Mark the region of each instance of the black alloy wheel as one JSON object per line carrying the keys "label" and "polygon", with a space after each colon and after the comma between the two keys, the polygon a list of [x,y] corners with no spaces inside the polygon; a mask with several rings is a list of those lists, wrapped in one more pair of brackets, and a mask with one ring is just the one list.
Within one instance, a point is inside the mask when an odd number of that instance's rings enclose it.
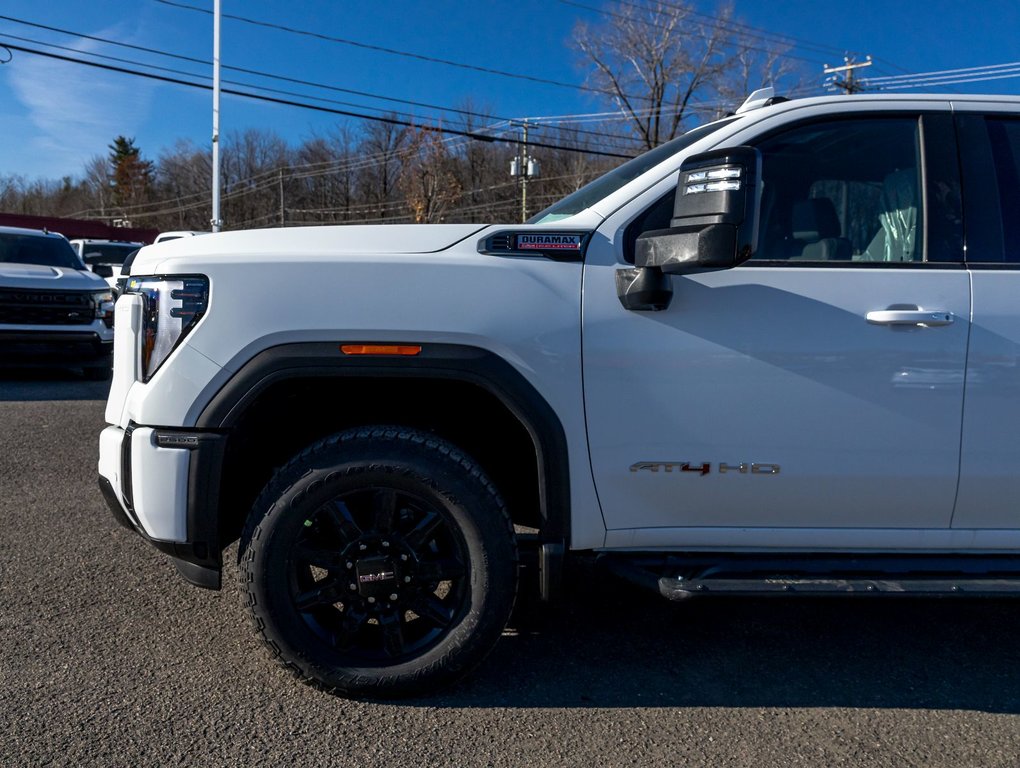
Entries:
{"label": "black alloy wheel", "polygon": [[275,475],[254,507],[241,543],[241,582],[256,629],[279,662],[303,678],[337,693],[360,696],[393,696],[424,692],[453,681],[475,666],[498,640],[512,609],[516,584],[516,549],[512,526],[502,501],[477,464],[447,442],[418,431],[379,427],[348,431],[323,440],[298,455]]}
{"label": "black alloy wheel", "polygon": [[290,598],[298,614],[319,639],[332,648],[343,649],[351,659],[367,665],[389,665],[407,660],[436,645],[455,623],[466,608],[470,561],[464,538],[444,510],[415,494],[389,487],[371,487],[335,496],[309,515],[291,551]]}

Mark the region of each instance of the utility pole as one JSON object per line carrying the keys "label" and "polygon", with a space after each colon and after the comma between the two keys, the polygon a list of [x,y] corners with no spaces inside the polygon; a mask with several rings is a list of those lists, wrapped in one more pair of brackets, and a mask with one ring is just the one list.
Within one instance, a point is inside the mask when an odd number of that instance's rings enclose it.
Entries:
{"label": "utility pole", "polygon": [[220,214],[220,171],[219,138],[220,86],[220,38],[221,0],[214,0],[214,36],[213,69],[213,120],[212,143],[212,209],[211,226],[212,232],[220,232],[223,224]]}
{"label": "utility pole", "polygon": [[279,203],[280,201],[279,209],[280,227],[286,226],[285,225],[284,189],[283,182],[283,171],[282,167],[279,171]]}
{"label": "utility pole", "polygon": [[529,124],[526,120],[520,124],[522,130],[522,140],[519,145],[519,154],[511,160],[511,177],[519,177],[521,181],[521,223],[526,222],[528,217],[527,210],[527,185],[530,178],[539,176],[540,168],[538,161],[528,155],[528,132]]}
{"label": "utility pole", "polygon": [[[849,94],[859,93],[865,90],[864,86],[855,80],[855,69],[871,66],[872,60],[869,54],[863,62],[856,62],[853,56],[844,56],[844,65],[835,67],[824,65],[823,73],[831,76],[827,81],[830,90],[839,90]],[[845,73],[845,77],[840,77],[841,73]]]}

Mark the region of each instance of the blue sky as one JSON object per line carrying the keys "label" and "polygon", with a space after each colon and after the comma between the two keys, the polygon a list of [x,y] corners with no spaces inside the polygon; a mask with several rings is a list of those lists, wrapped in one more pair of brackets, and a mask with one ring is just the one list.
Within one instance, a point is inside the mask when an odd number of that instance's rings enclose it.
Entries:
{"label": "blue sky", "polygon": [[[152,82],[14,51],[12,60],[0,66],[0,101],[4,108],[0,172],[35,178],[77,177],[90,157],[103,154],[116,134],[134,137],[144,156],[153,159],[180,139],[207,146],[211,132],[211,95],[205,91]],[[577,0],[577,5],[555,0],[520,0],[485,3],[465,0],[314,0],[247,2],[223,0],[223,12],[384,47],[567,83],[583,84],[586,72],[570,38],[577,20],[597,23],[605,18],[579,5],[609,9],[602,0]],[[838,64],[844,51],[873,55],[877,61],[868,74],[882,76],[1000,64],[1020,60],[1020,4],[1014,0],[858,0],[833,4],[814,0],[735,0],[736,18],[765,32],[791,36],[805,43],[792,48],[809,82],[820,84],[822,63]],[[226,18],[223,23],[222,63],[396,98],[453,107],[469,103],[504,118],[588,113],[608,109],[608,105],[584,91],[457,68],[254,26]],[[80,57],[39,44],[47,43],[208,75],[210,68],[19,24],[14,19],[205,60],[212,54],[212,17],[150,0],[5,0],[1,5],[0,42]],[[327,133],[342,118],[279,105],[260,104],[239,97],[223,96],[220,127],[224,134],[253,127],[271,129],[293,144],[311,135]],[[371,113],[390,108],[427,117],[431,111],[350,94],[317,92],[352,105],[333,107]],[[1020,77],[937,89],[1019,94]],[[718,13],[719,3],[697,0],[694,5],[703,13]],[[313,88],[276,83],[281,88],[313,96]],[[211,11],[213,0],[180,0]],[[224,71],[225,79],[253,79]]]}

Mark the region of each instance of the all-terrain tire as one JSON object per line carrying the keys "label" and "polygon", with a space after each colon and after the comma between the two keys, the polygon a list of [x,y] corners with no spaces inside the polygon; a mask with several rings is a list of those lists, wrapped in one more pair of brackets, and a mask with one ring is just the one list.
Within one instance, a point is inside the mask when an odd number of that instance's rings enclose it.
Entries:
{"label": "all-terrain tire", "polygon": [[498,641],[513,607],[517,575],[517,553],[512,524],[501,497],[478,465],[453,445],[428,433],[396,427],[371,427],[346,431],[316,442],[280,469],[257,499],[244,530],[239,551],[241,591],[257,632],[276,660],[299,677],[332,692],[350,696],[389,697],[423,693],[453,682],[476,666]]}

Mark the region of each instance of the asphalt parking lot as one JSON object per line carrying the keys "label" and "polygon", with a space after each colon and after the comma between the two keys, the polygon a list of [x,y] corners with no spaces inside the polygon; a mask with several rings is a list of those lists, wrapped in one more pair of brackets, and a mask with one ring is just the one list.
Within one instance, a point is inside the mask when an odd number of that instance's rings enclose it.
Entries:
{"label": "asphalt parking lot", "polygon": [[489,766],[1017,766],[1020,756],[1020,602],[1005,600],[719,600],[673,606],[583,567],[571,576],[567,600],[540,621],[507,633],[480,671],[454,690],[425,699],[385,704],[342,700],[301,685],[271,664],[250,631],[234,587],[236,571],[228,555],[223,592],[203,592],[181,581],[166,558],[114,523],[95,485],[97,445],[107,387],[58,372],[0,373],[0,766],[13,766]]}

